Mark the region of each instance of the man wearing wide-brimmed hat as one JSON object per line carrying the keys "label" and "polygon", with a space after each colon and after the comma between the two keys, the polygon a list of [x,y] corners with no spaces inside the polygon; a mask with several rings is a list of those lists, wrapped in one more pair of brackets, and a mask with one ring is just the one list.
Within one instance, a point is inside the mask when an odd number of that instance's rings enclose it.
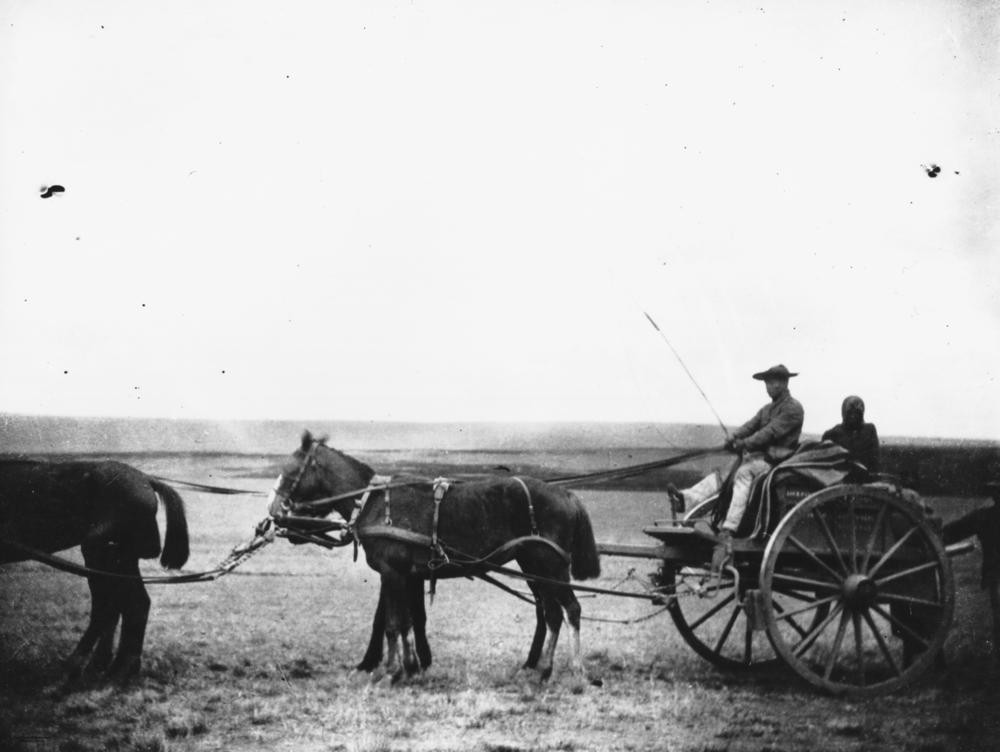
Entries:
{"label": "man wearing wide-brimmed hat", "polygon": [[[732,497],[721,532],[730,536],[737,531],[746,509],[753,480],[772,466],[790,456],[797,448],[804,417],[803,406],[789,394],[788,380],[799,374],[790,372],[784,365],[780,364],[753,375],[754,379],[764,381],[771,402],[760,409],[753,418],[733,432],[726,447],[748,452],[734,476]],[[696,505],[718,491],[722,479],[716,472],[690,488],[681,491],[668,484],[668,493],[673,511],[679,513]]]}
{"label": "man wearing wide-brimmed hat", "polygon": [[799,375],[789,371],[782,363],[752,375],[754,379],[763,381],[771,402],[762,407],[752,418],[733,432],[732,437],[726,444],[730,448],[749,452],[735,473],[732,497],[727,514],[722,526],[723,532],[736,533],[746,508],[754,478],[765,472],[774,464],[789,457],[797,448],[804,420],[804,410],[801,404],[791,396],[788,387],[789,378]]}

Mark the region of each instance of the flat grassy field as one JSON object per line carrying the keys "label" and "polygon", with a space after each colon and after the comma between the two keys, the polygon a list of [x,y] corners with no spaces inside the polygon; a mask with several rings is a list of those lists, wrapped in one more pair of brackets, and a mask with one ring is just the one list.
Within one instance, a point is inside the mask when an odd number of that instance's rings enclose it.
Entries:
{"label": "flat grassy field", "polygon": [[[585,617],[635,622],[585,621],[582,635],[587,672],[603,686],[579,685],[568,673],[568,640],[559,647],[554,678],[544,685],[520,671],[534,624],[533,608],[481,582],[440,582],[427,627],[435,662],[427,673],[397,686],[351,671],[366,647],[378,582],[363,561],[353,562],[350,549],[327,551],[277,540],[234,573],[213,583],[150,587],[153,601],[142,674],[123,690],[93,682],[65,692],[60,681],[60,660],[72,650],[85,624],[89,605],[86,581],[30,562],[0,568],[0,750],[48,751],[149,750],[483,750],[675,750],[687,752],[908,750],[912,752],[997,749],[1000,680],[989,668],[989,614],[978,584],[979,553],[955,560],[958,596],[955,621],[946,648],[948,668],[893,696],[862,702],[820,695],[785,669],[750,675],[722,673],[692,653],[666,614],[643,620],[655,610],[643,602],[606,596],[581,599]],[[210,569],[236,545],[245,541],[267,510],[258,496],[217,496],[184,490],[193,547],[188,571]],[[150,474],[262,491],[273,485],[275,457],[238,455],[152,455],[127,459]],[[598,541],[644,543],[641,527],[667,514],[663,494],[651,490],[578,490],[591,513]],[[638,589],[656,562],[604,557],[600,586]],[[982,503],[981,499],[934,498],[932,502],[946,520]],[[367,457],[381,472],[428,459]],[[478,457],[482,467],[517,462],[508,455]],[[154,562],[145,562],[144,572],[160,573]]]}

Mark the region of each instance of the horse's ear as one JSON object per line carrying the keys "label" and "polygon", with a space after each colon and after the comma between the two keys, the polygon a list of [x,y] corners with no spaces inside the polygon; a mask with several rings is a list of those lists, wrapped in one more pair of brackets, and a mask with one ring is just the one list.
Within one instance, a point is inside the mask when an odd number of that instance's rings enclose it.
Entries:
{"label": "horse's ear", "polygon": [[303,451],[308,451],[312,444],[314,440],[312,435],[310,431],[307,429],[303,431],[301,447]]}

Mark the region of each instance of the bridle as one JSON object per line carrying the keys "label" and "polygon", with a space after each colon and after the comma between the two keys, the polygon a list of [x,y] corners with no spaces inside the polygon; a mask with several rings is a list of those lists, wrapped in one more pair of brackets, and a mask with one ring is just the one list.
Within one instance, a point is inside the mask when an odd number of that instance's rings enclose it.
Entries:
{"label": "bridle", "polygon": [[274,501],[280,501],[281,511],[288,512],[294,508],[295,503],[292,497],[304,478],[305,474],[311,465],[316,464],[316,448],[319,444],[317,440],[313,440],[299,469],[290,487],[286,493],[280,490],[284,478],[284,474],[279,475],[272,493],[272,502],[269,506],[273,506]]}

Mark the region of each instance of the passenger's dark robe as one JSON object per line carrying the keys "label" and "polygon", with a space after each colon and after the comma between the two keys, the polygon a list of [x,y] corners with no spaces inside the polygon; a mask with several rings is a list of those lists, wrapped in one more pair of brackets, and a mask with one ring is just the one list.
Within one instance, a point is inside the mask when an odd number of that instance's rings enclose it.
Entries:
{"label": "passenger's dark robe", "polygon": [[880,446],[875,424],[865,423],[856,428],[848,428],[841,423],[825,432],[821,439],[834,442],[844,448],[850,453],[852,458],[864,465],[871,473],[876,474],[880,472]]}

